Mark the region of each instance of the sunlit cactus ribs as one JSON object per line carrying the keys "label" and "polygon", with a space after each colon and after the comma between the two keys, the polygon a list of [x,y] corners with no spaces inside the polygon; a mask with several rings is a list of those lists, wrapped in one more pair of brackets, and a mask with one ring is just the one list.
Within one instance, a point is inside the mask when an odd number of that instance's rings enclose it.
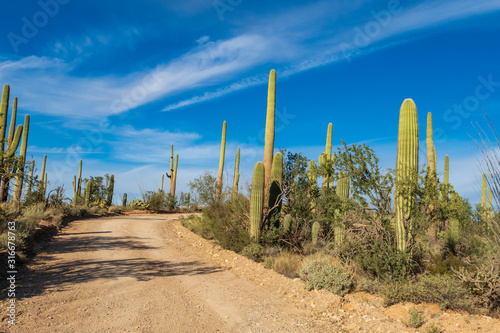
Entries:
{"label": "sunlit cactus ribs", "polygon": [[407,243],[412,234],[412,212],[416,203],[416,194],[415,192],[418,180],[418,164],[419,142],[418,115],[415,103],[410,99],[406,99],[402,104],[400,111],[398,138],[398,144],[396,168],[395,214],[396,216],[396,232],[397,248],[401,251],[405,251],[407,247]]}
{"label": "sunlit cactus ribs", "polygon": [[250,235],[253,241],[258,243],[260,241],[262,220],[263,214],[264,195],[265,177],[265,170],[263,162],[258,162],[254,168],[252,183],[251,193],[250,208]]}

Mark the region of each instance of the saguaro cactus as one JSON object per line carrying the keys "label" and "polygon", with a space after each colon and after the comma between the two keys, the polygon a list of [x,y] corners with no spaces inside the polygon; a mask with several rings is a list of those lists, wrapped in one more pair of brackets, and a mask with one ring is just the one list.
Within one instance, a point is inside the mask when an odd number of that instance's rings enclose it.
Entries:
{"label": "saguaro cactus", "polygon": [[178,165],[179,156],[180,155],[176,154],[174,168],[173,174],[171,178],[171,190],[170,195],[173,197],[171,198],[175,198],[176,184],[177,175]]}
{"label": "saguaro cactus", "polygon": [[445,157],[444,168],[444,172],[443,183],[445,184],[449,184],[449,157],[446,153]]}
{"label": "saguaro cactus", "polygon": [[264,197],[265,171],[264,164],[258,161],[254,168],[252,183],[251,195],[250,208],[250,235],[254,242],[260,242],[261,227],[263,212]]}
{"label": "saguaro cactus", "polygon": [[416,202],[416,198],[415,189],[417,185],[418,177],[418,155],[419,149],[418,116],[416,106],[412,99],[406,99],[402,104],[400,111],[399,127],[398,134],[398,145],[396,169],[396,183],[395,204],[397,248],[401,251],[405,251],[407,246],[407,240],[411,235],[412,229],[411,214]]}
{"label": "saguaro cactus", "polygon": [[125,207],[127,206],[127,193],[124,193],[122,201],[122,206]]}
{"label": "saguaro cactus", "polygon": [[277,229],[279,226],[279,218],[281,210],[282,201],[282,197],[281,195],[282,191],[283,165],[283,157],[281,151],[275,154],[273,160],[273,164],[271,174],[271,179],[269,199],[269,208],[271,209],[269,213],[269,221],[274,222],[274,225]]}
{"label": "saguaro cactus", "polygon": [[312,227],[312,241],[313,245],[317,245],[319,237],[320,227],[320,226],[319,222],[315,221]]}
{"label": "saguaro cactus", "polygon": [[223,184],[223,177],[224,161],[225,155],[226,137],[226,133],[227,125],[225,120],[223,123],[222,133],[221,144],[220,154],[219,167],[217,184],[216,193],[216,203],[220,200],[222,192]]}
{"label": "saguaro cactus", "polygon": [[[343,202],[349,198],[349,192],[350,180],[348,175],[345,175],[341,172],[337,181],[336,193],[340,198]],[[336,210],[337,219],[337,223],[334,229],[335,244],[338,246],[342,243],[345,237],[345,228],[342,222],[343,212]]]}
{"label": "saguaro cactus", "polygon": [[47,156],[48,155],[44,155],[42,166],[41,176],[39,188],[40,193],[46,193],[43,191],[45,191],[44,187],[45,171]]}
{"label": "saguaro cactus", "polygon": [[106,205],[111,207],[112,203],[114,188],[114,175],[112,174],[109,179],[109,183],[107,191],[107,194]]}
{"label": "saguaro cactus", "polygon": [[90,202],[90,198],[92,186],[92,181],[90,180],[88,180],[86,185],[85,192],[85,205],[88,206],[89,206]]}
{"label": "saguaro cactus", "polygon": [[231,199],[234,200],[235,200],[238,194],[238,187],[240,174],[239,174],[240,154],[240,147],[237,148],[237,149],[235,165],[234,174],[233,186],[232,190]]}
{"label": "saguaro cactus", "polygon": [[265,139],[265,145],[264,158],[263,162],[265,167],[265,205],[269,204],[268,203],[269,191],[271,179],[272,163],[274,151],[275,129],[275,116],[276,94],[276,73],[274,69],[270,71],[269,78],[268,89],[267,112],[266,120]]}
{"label": "saguaro cactus", "polygon": [[81,180],[82,172],[82,160],[80,160],[79,169],[79,171],[77,183],[77,193],[78,197],[81,197],[81,192],[82,178]]}
{"label": "saguaro cactus", "polygon": [[[326,161],[331,161],[332,155],[332,137],[333,127],[332,123],[329,123],[327,131],[326,148],[326,152],[325,150],[326,156],[323,160],[323,163],[326,163]],[[324,179],[323,180],[323,187],[329,187],[330,183],[330,179],[329,175],[325,175]]]}
{"label": "saguaro cactus", "polygon": [[7,199],[9,182],[11,178],[10,170],[13,162],[15,153],[19,145],[23,129],[23,125],[18,125],[14,133],[14,130],[16,121],[17,109],[17,98],[14,99],[13,112],[9,132],[9,136],[6,150],[4,144],[7,124],[10,89],[9,85],[4,85],[2,95],[0,106],[0,138],[1,142],[0,147],[0,170],[1,181],[0,190],[0,201],[4,201]]}
{"label": "saguaro cactus", "polygon": [[160,193],[163,193],[164,177],[163,173],[162,176],[162,177],[160,189]]}
{"label": "saguaro cactus", "polygon": [[32,187],[33,175],[34,168],[35,162],[33,159],[31,162],[30,171],[30,173],[28,182],[27,193],[26,195],[29,196],[31,192]]}
{"label": "saguaro cactus", "polygon": [[13,203],[18,205],[21,199],[23,180],[24,182],[24,170],[26,157],[29,129],[30,116],[26,114],[25,118],[23,130],[22,142],[19,156],[17,172],[14,188]]}

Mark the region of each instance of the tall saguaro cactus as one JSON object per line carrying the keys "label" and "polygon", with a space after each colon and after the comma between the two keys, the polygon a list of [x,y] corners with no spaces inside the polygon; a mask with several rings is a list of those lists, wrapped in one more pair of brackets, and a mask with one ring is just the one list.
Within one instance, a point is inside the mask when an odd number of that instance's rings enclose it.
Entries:
{"label": "tall saguaro cactus", "polygon": [[160,193],[163,193],[164,180],[164,176],[162,173],[162,177],[160,189]]}
{"label": "tall saguaro cactus", "polygon": [[169,163],[170,161],[170,175],[167,171],[166,175],[170,180],[170,196],[175,199],[176,181],[178,163],[178,155],[176,155],[174,164],[174,149],[172,144],[171,147],[171,157]]}
{"label": "tall saguaro cactus", "polygon": [[114,176],[112,173],[109,179],[109,183],[107,191],[107,194],[106,205],[111,207],[112,203],[114,188]]}
{"label": "tall saguaro cactus", "polygon": [[406,99],[402,104],[400,111],[398,138],[398,145],[396,169],[396,187],[395,200],[396,226],[397,248],[401,251],[405,251],[407,246],[407,242],[412,232],[412,227],[411,214],[416,202],[416,196],[415,189],[417,185],[418,177],[419,130],[418,127],[418,116],[416,106],[412,99]]}
{"label": "tall saguaro cactus", "polygon": [[176,183],[178,166],[179,155],[177,153],[175,159],[174,169],[171,182],[172,182],[171,192],[170,193],[173,199],[174,197],[175,199]]}
{"label": "tall saguaro cactus", "polygon": [[261,231],[261,227],[263,212],[264,197],[265,179],[265,168],[263,162],[257,162],[254,168],[252,183],[251,195],[250,208],[250,235],[253,240],[258,243],[260,240]]}
{"label": "tall saguaro cactus", "polygon": [[42,163],[42,167],[40,183],[39,188],[40,193],[45,193],[45,190],[44,186],[45,182],[44,183],[45,177],[45,169],[46,165],[47,155],[44,155],[43,161]]}
{"label": "tall saguaro cactus", "polygon": [[77,182],[77,194],[79,198],[81,195],[82,177],[81,179],[82,173],[82,160],[80,160],[79,168],[79,172]]}
{"label": "tall saguaro cactus", "polygon": [[238,147],[237,150],[235,163],[234,176],[232,192],[231,197],[232,200],[235,200],[238,194],[238,187],[240,174],[239,174],[240,154],[240,147]]}
{"label": "tall saguaro cactus", "polygon": [[223,176],[224,162],[225,154],[226,138],[226,134],[227,124],[225,120],[223,123],[222,134],[221,143],[220,154],[219,167],[217,184],[216,193],[216,202],[220,201],[223,185]]}
{"label": "tall saguaro cactus", "polygon": [[270,71],[269,78],[268,89],[267,112],[266,120],[265,137],[265,145],[264,158],[263,162],[265,169],[265,196],[264,200],[266,207],[268,203],[269,191],[271,179],[272,164],[274,151],[275,131],[275,118],[276,96],[276,72],[274,69]]}
{"label": "tall saguaro cactus", "polygon": [[125,207],[127,206],[127,193],[124,193],[122,201],[122,206]]}
{"label": "tall saguaro cactus", "polygon": [[21,147],[19,156],[17,172],[14,188],[13,203],[18,205],[21,199],[23,180],[24,182],[24,170],[26,157],[29,129],[30,116],[26,114],[24,123],[22,139]]}
{"label": "tall saguaro cactus", "polygon": [[271,174],[271,182],[269,192],[269,221],[274,223],[274,225],[277,229],[279,226],[279,218],[281,210],[282,202],[282,190],[283,168],[283,156],[281,152],[275,154],[273,160],[273,164]]}
{"label": "tall saguaro cactus", "polygon": [[[329,123],[327,131],[326,148],[325,152],[327,156],[323,158],[323,163],[325,163],[331,161],[332,153],[332,137],[333,127],[332,123]],[[323,187],[329,187],[330,181],[330,177],[326,174],[323,181]]]}

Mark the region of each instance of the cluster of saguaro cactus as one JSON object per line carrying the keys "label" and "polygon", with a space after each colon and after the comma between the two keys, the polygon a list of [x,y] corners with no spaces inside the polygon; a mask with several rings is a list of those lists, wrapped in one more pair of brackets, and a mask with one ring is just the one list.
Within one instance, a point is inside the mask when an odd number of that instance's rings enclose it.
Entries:
{"label": "cluster of saguaro cactus", "polygon": [[173,145],[171,145],[171,149],[170,168],[170,175],[167,171],[166,175],[170,180],[170,196],[174,197],[175,199],[176,181],[177,176],[178,160],[179,156],[177,154],[175,157],[175,163],[174,160],[174,150]]}
{"label": "cluster of saguaro cactus", "polygon": [[261,227],[262,223],[264,199],[265,185],[265,168],[263,162],[257,162],[254,168],[252,183],[250,206],[250,236],[255,242],[259,242],[261,233]]}
{"label": "cluster of saguaro cactus", "polygon": [[[3,88],[0,106],[0,140],[2,141],[0,145],[0,174],[1,178],[0,191],[0,201],[6,201],[8,194],[10,181],[13,174],[17,172],[17,176],[13,199],[14,203],[19,203],[21,194],[24,172],[24,167],[26,156],[27,142],[29,130],[29,116],[25,116],[25,129],[23,132],[23,125],[18,125],[16,129],[17,105],[18,103],[17,96],[14,100],[10,125],[7,141],[7,146],[5,147],[7,123],[8,115],[10,92],[10,86],[6,84]],[[15,159],[15,154],[20,143],[21,138],[23,134],[21,152],[19,158]]]}
{"label": "cluster of saguaro cactus", "polygon": [[405,251],[407,246],[408,239],[411,235],[412,228],[411,215],[416,202],[416,195],[415,190],[418,179],[418,164],[419,142],[418,118],[416,104],[410,99],[406,99],[402,104],[400,111],[399,127],[398,132],[398,144],[396,170],[395,212],[396,218],[396,230],[397,248],[401,251]]}
{"label": "cluster of saguaro cactus", "polygon": [[237,150],[235,163],[234,176],[232,192],[231,197],[232,200],[235,200],[238,194],[238,189],[240,174],[239,174],[240,154],[240,147],[238,147]]}
{"label": "cluster of saguaro cactus", "polygon": [[225,158],[226,136],[227,124],[225,120],[223,123],[221,142],[220,154],[219,167],[217,183],[216,188],[216,196],[215,198],[216,202],[220,201],[222,193],[223,183],[224,158]]}

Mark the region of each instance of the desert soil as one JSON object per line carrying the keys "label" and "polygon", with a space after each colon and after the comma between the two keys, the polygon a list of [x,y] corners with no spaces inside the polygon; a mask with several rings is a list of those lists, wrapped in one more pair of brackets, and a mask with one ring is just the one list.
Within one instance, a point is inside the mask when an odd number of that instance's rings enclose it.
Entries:
{"label": "desert soil", "polygon": [[8,301],[3,293],[0,332],[416,332],[426,332],[426,328],[433,323],[442,326],[446,332],[500,332],[500,320],[479,316],[440,310],[436,304],[422,304],[416,307],[425,314],[426,323],[419,329],[408,328],[405,324],[411,304],[400,304],[385,308],[381,298],[363,293],[355,293],[342,298],[325,291],[305,291],[303,281],[289,279],[231,251],[224,250],[210,241],[203,239],[181,226],[178,214],[170,215],[134,215],[74,221],[64,228],[40,254],[19,272],[16,326],[8,325],[7,310]]}

